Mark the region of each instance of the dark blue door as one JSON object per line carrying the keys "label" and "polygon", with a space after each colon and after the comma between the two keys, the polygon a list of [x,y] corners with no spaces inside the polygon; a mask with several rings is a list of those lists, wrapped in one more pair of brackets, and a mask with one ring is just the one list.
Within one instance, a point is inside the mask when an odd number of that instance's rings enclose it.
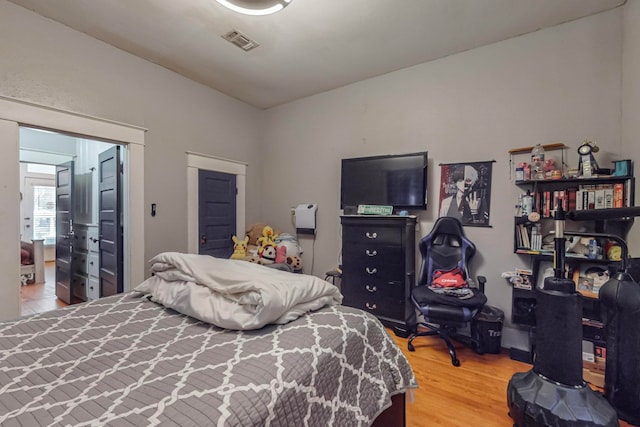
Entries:
{"label": "dark blue door", "polygon": [[73,267],[72,263],[73,257],[73,209],[74,203],[73,199],[74,189],[74,162],[70,161],[56,166],[56,249],[55,278],[56,282],[55,293],[58,298],[68,304],[72,304],[73,294],[72,281]]}
{"label": "dark blue door", "polygon": [[99,204],[99,271],[100,293],[101,298],[123,292],[123,240],[121,191],[122,170],[120,156],[120,146],[115,146],[99,154],[99,173],[98,180],[99,192],[98,196]]}
{"label": "dark blue door", "polygon": [[236,232],[236,176],[219,172],[204,170],[199,170],[199,253],[221,258],[229,258],[233,252],[233,244],[232,237]]}

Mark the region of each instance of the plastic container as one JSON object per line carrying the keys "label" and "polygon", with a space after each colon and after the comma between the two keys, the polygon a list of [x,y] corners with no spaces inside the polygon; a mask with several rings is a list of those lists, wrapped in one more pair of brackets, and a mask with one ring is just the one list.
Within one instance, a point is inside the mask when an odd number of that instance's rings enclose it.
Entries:
{"label": "plastic container", "polygon": [[526,194],[522,196],[522,216],[525,217],[527,216],[533,212],[533,198],[529,190],[528,189]]}
{"label": "plastic container", "polygon": [[497,354],[501,352],[501,342],[502,328],[504,320],[504,312],[496,307],[485,305],[480,312],[471,323],[471,334],[474,339],[478,341],[478,352],[482,353]]}
{"label": "plastic container", "polygon": [[536,180],[542,180],[545,178],[544,174],[544,170],[545,150],[540,144],[536,144],[532,150],[531,155],[531,179]]}

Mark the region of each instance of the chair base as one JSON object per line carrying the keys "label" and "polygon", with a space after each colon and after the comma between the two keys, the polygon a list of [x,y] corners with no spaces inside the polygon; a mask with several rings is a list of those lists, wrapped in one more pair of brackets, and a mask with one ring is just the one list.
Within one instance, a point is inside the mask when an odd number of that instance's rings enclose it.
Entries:
{"label": "chair base", "polygon": [[[439,326],[422,322],[418,322],[415,330],[408,339],[408,350],[414,352],[415,348],[413,344],[413,340],[418,337],[425,336],[439,336],[446,343],[451,359],[452,365],[457,367],[460,366],[460,362],[457,356],[456,350],[452,342],[452,338],[470,347],[475,351],[481,354],[479,343],[471,337],[459,334],[457,334],[457,328],[450,325],[443,324]],[[430,330],[422,331],[417,331],[417,325],[428,328]]]}

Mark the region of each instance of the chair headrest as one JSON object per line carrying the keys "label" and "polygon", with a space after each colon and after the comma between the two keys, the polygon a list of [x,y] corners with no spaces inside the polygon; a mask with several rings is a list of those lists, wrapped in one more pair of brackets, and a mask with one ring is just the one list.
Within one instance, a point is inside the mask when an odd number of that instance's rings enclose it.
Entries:
{"label": "chair headrest", "polygon": [[437,220],[429,234],[431,235],[446,234],[461,236],[466,237],[463,229],[462,224],[459,219],[452,217],[441,217],[437,219]]}

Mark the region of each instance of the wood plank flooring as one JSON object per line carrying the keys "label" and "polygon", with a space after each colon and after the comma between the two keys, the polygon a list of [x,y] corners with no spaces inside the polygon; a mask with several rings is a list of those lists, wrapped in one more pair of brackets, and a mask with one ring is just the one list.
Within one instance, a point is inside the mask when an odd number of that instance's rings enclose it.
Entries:
{"label": "wood plank flooring", "polygon": [[50,261],[45,263],[45,282],[42,284],[29,284],[21,286],[21,316],[29,315],[53,310],[68,305],[56,297],[55,292],[55,261]]}
{"label": "wood plank flooring", "polygon": [[[446,427],[466,427],[471,426],[494,427],[512,427],[513,423],[508,414],[506,393],[508,382],[514,373],[531,370],[531,365],[510,359],[508,353],[479,355],[463,345],[456,345],[457,353],[461,363],[460,367],[453,367],[444,341],[436,337],[419,337],[414,342],[416,352],[407,351],[407,339],[397,337],[389,330],[391,335],[407,357],[415,373],[419,387],[414,392],[414,402],[407,402],[407,427],[441,426]],[[632,425],[621,421],[619,426],[628,427]]]}

